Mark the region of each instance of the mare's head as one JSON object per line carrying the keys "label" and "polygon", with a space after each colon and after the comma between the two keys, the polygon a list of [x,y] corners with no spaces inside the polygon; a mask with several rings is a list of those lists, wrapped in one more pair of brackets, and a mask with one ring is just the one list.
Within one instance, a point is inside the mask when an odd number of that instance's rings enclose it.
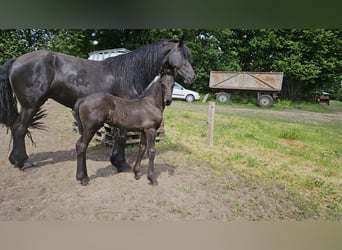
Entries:
{"label": "mare's head", "polygon": [[171,105],[172,101],[172,96],[173,88],[175,84],[175,80],[172,72],[168,71],[162,73],[159,81],[161,86],[163,98],[164,105],[169,106]]}
{"label": "mare's head", "polygon": [[191,53],[189,49],[184,43],[184,38],[181,38],[177,43],[173,43],[172,47],[168,54],[165,58],[163,62],[164,67],[166,67],[172,70],[184,78],[184,82],[187,83],[191,84],[195,79],[195,74],[191,64]]}

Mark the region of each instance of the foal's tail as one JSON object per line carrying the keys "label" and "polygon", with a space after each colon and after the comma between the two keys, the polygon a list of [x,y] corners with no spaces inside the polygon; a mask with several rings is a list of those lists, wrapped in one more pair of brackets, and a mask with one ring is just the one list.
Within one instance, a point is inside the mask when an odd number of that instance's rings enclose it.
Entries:
{"label": "foal's tail", "polygon": [[79,113],[79,109],[80,105],[83,100],[83,98],[79,98],[81,99],[78,99],[73,108],[72,113],[77,123],[79,133],[82,134],[83,132],[83,128],[82,123],[80,119]]}
{"label": "foal's tail", "polygon": [[13,93],[9,80],[9,71],[11,67],[15,60],[16,59],[10,59],[5,63],[0,71],[0,123],[4,124],[7,127],[12,127],[18,116],[19,115],[17,105],[17,100],[14,94]]}

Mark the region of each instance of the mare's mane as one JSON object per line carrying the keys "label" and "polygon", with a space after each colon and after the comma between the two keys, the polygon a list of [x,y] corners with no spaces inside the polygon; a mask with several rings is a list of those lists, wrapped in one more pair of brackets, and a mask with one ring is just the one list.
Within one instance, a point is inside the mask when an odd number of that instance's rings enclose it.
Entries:
{"label": "mare's mane", "polygon": [[165,70],[165,71],[161,73],[156,76],[155,77],[145,89],[142,94],[137,97],[139,99],[143,98],[152,91],[153,87],[155,84],[159,84],[163,76],[168,75],[172,75],[171,71],[167,70]]}
{"label": "mare's mane", "polygon": [[[149,84],[142,85],[142,83],[149,82],[145,79],[151,79],[160,72],[160,65],[162,65],[165,58],[166,53],[169,53],[172,48],[180,41],[172,39],[164,39],[141,47],[126,54],[121,55],[114,57],[109,57],[103,61],[106,66],[106,63],[111,70],[113,74],[118,77],[122,77],[127,80],[119,87],[121,88],[134,87],[138,94],[140,95]],[[191,61],[191,54],[189,48],[182,42],[180,47],[183,53],[184,58]]]}

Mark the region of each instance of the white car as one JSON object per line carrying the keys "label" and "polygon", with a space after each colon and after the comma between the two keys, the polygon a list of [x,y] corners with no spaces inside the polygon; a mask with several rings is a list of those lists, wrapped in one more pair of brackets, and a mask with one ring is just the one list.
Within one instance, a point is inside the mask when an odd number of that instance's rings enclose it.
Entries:
{"label": "white car", "polygon": [[199,100],[200,98],[199,92],[198,94],[197,92],[190,90],[186,89],[181,85],[179,83],[175,82],[175,85],[173,89],[172,98],[175,99],[180,99],[185,100],[188,102],[192,102],[195,100]]}
{"label": "white car", "polygon": [[88,59],[91,60],[100,61],[104,60],[109,57],[114,57],[123,54],[129,53],[130,51],[130,50],[123,48],[118,48],[114,49],[110,49],[104,50],[94,51],[90,53]]}

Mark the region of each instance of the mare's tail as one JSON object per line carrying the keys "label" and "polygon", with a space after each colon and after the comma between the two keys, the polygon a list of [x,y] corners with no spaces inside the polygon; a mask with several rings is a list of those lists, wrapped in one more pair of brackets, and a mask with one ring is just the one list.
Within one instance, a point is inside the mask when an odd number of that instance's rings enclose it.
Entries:
{"label": "mare's tail", "polygon": [[[5,63],[0,71],[0,124],[4,124],[7,128],[12,128],[19,115],[18,108],[18,102],[10,84],[9,77],[9,72],[15,59],[10,59]],[[46,116],[46,111],[40,108],[36,112],[32,119],[30,126],[32,128],[41,129],[45,128],[42,122],[38,121],[42,118]],[[27,135],[31,140],[34,145],[34,142],[30,131],[27,131]]]}
{"label": "mare's tail", "polygon": [[80,105],[83,100],[83,98],[79,98],[81,99],[78,99],[73,108],[73,109],[72,113],[77,123],[79,133],[82,134],[83,132],[83,128],[82,123],[80,119],[79,113],[79,109]]}
{"label": "mare's tail", "polygon": [[16,59],[9,59],[3,66],[0,72],[0,123],[4,124],[6,127],[11,128],[19,115],[17,105],[17,100],[14,94],[13,93],[9,80],[9,71],[11,67],[15,60]]}

